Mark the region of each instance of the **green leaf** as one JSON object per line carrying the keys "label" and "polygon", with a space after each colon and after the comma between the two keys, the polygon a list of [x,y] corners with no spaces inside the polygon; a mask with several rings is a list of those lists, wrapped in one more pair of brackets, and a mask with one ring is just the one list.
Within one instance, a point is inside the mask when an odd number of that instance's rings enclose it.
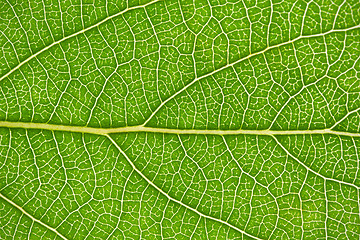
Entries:
{"label": "green leaf", "polygon": [[360,239],[360,4],[358,0],[270,1],[196,0],[82,1],[2,0],[0,4],[0,239],[348,239]]}

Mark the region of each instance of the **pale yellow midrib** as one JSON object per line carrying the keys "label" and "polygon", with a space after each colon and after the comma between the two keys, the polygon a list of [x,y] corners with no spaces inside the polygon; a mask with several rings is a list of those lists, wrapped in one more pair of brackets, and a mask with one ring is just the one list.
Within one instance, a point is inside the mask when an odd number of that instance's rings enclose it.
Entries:
{"label": "pale yellow midrib", "polygon": [[356,137],[360,137],[360,133],[355,133],[339,131],[335,131],[330,129],[304,130],[246,130],[242,129],[234,130],[212,130],[190,129],[179,129],[159,128],[155,128],[138,125],[139,126],[131,126],[115,128],[98,128],[78,126],[61,125],[42,123],[18,122],[0,121],[0,127],[9,128],[37,129],[39,129],[54,131],[58,131],[75,132],[92,134],[101,135],[106,135],[114,133],[148,132],[153,133],[180,134],[189,134],[212,135],[242,135],[240,134],[249,135],[267,135],[271,136],[276,135],[291,135],[314,134],[330,134],[343,136]]}

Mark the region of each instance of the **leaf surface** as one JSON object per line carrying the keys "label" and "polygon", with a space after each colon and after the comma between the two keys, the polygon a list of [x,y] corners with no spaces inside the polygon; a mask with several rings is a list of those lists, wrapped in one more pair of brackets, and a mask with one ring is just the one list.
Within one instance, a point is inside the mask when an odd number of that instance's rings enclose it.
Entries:
{"label": "leaf surface", "polygon": [[357,0],[331,1],[188,1],[160,0],[146,1],[12,1],[2,0],[0,7],[0,239],[277,239],[360,239],[360,4]]}

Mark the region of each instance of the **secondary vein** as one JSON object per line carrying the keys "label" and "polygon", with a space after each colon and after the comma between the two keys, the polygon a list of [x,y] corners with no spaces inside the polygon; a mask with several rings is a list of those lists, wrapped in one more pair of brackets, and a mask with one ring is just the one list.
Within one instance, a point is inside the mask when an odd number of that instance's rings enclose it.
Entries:
{"label": "secondary vein", "polygon": [[248,233],[229,223],[220,219],[204,214],[196,209],[191,207],[176,199],[172,197],[168,194],[165,192],[149,179],[137,168],[127,155],[113,139],[109,136],[108,137],[109,139],[112,143],[119,151],[125,158],[131,166],[147,183],[153,187],[159,192],[172,201],[179,204],[180,205],[197,214],[202,217],[207,218],[212,220],[223,224],[245,235],[258,240],[262,240],[261,239]]}
{"label": "secondary vein", "polygon": [[274,49],[288,44],[293,43],[299,40],[323,36],[336,32],[344,32],[360,28],[360,24],[346,29],[336,29],[330,30],[326,32],[312,35],[306,35],[300,36],[289,41],[280,43],[266,48],[262,50],[248,55],[235,61],[206,74],[195,78],[175,93],[163,101],[152,113],[144,122],[143,125],[145,126],[156,114],[165,104],[190,87],[202,79],[212,76],[217,73],[221,72],[221,71],[253,57],[264,53],[272,49]]}
{"label": "secondary vein", "polygon": [[34,217],[27,212],[21,207],[15,203],[11,200],[7,198],[7,197],[0,193],[0,198],[4,199],[7,202],[14,207],[20,211],[25,215],[31,219],[33,221],[43,226],[49,230],[53,232],[63,239],[65,240],[69,240],[67,238],[60,233],[55,229],[44,223]]}
{"label": "secondary vein", "polygon": [[161,1],[162,0],[154,0],[145,4],[132,7],[126,9],[113,15],[109,16],[106,18],[98,22],[97,23],[86,28],[76,32],[61,39],[52,43],[49,45],[43,48],[37,52],[21,62],[16,66],[9,71],[7,73],[0,77],[0,82],[22,66],[29,61],[47,50],[56,45],[66,40],[88,31],[108,21],[109,20],[121,15],[129,11],[139,8],[143,8],[154,3]]}

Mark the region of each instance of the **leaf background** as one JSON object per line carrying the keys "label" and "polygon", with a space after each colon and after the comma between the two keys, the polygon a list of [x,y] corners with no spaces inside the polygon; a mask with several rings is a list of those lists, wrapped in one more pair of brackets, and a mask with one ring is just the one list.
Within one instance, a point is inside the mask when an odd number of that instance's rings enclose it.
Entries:
{"label": "leaf background", "polygon": [[359,188],[360,29],[360,5],[358,1],[131,1],[2,1],[0,8],[0,239],[152,239],[157,238],[200,239],[360,239]]}

